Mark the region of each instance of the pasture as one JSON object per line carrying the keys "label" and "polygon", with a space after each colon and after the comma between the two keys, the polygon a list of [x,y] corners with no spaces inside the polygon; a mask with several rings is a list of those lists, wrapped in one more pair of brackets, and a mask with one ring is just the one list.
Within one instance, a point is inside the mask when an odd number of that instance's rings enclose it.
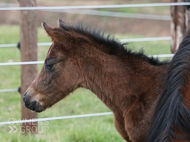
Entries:
{"label": "pasture", "polygon": [[[52,141],[61,142],[113,142],[124,142],[116,130],[113,123],[113,116],[102,116],[98,117],[83,118],[64,120],[48,121],[49,130],[44,130],[43,124],[39,123],[39,133],[34,136],[26,135],[28,136],[23,136],[19,130],[14,133],[9,133],[10,129],[9,125],[10,126],[16,126],[20,129],[20,124],[8,125],[0,126],[0,137],[1,141],[6,142],[22,141],[39,142],[48,142]],[[106,112],[110,111],[105,106],[94,94],[87,90],[82,89],[78,89],[65,99],[61,101],[55,105],[51,108],[43,112],[38,115],[39,118],[50,117],[73,115],[93,113]],[[21,96],[17,91],[12,93],[0,93],[0,122],[11,120],[19,120],[21,116],[20,111],[21,100]],[[127,47],[133,51],[139,51],[143,48],[144,52],[148,55],[163,54],[170,54],[170,41],[154,41],[152,42],[143,42],[129,43]],[[1,79],[0,89],[11,88],[16,88],[20,86],[20,81],[21,75],[20,70],[20,66],[4,66],[0,68],[0,81]],[[0,25],[0,44],[6,44],[17,43],[19,40],[19,26]],[[16,48],[0,48],[0,62],[15,62],[20,61],[20,51]],[[46,34],[42,28],[38,28],[38,42],[51,42],[50,38],[46,36]],[[38,60],[44,60],[49,47],[38,47]],[[116,38],[129,38],[142,37],[138,35],[127,35],[127,32],[126,35],[115,35]],[[40,70],[42,66],[38,64],[38,69]]]}

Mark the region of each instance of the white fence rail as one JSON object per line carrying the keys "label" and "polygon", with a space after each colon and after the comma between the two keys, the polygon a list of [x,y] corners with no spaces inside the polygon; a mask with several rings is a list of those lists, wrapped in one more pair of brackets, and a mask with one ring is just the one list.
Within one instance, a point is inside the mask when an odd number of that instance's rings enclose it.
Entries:
{"label": "white fence rail", "polygon": [[[126,39],[119,39],[120,42],[138,42],[153,41],[158,41],[171,40],[171,37],[149,37],[145,38],[140,38]],[[0,44],[0,48],[13,47],[17,47],[17,44]],[[51,42],[48,42],[44,43],[37,43],[37,46],[49,46],[53,43]]]}
{"label": "white fence rail", "polygon": [[0,63],[0,66],[5,66],[18,65],[27,65],[38,64],[42,64],[45,62],[43,61],[30,61],[26,62],[10,62],[4,63]]}
{"label": "white fence rail", "polygon": [[92,9],[109,8],[124,8],[141,7],[150,7],[167,6],[181,6],[190,5],[190,3],[188,2],[183,2],[179,3],[156,3],[140,4],[131,4],[115,5],[97,5],[81,6],[47,6],[31,7],[14,7],[4,8],[0,8],[0,11],[5,10],[3,11],[8,10],[42,10],[59,9]]}
{"label": "white fence rail", "polygon": [[58,120],[67,119],[82,118],[89,117],[102,116],[109,115],[113,115],[113,113],[111,112],[103,112],[105,113],[101,113],[85,114],[81,115],[65,116],[58,117],[42,118],[36,119],[22,120],[14,121],[0,122],[0,127],[1,125],[14,124],[25,123],[36,122],[43,121]]}
{"label": "white fence rail", "polygon": [[[28,62],[14,62],[0,63],[0,66],[4,66],[19,65],[27,65],[38,64],[42,64],[45,62],[43,61],[30,61]],[[149,55],[149,57],[153,57],[164,58],[165,56],[165,58],[169,57],[173,57],[174,54],[162,54],[158,55]]]}
{"label": "white fence rail", "polygon": [[9,92],[15,92],[19,90],[17,89],[0,89],[0,93]]}
{"label": "white fence rail", "polygon": [[59,10],[55,9],[57,10],[43,10],[43,11],[60,12],[64,13],[81,14],[90,15],[103,16],[116,17],[127,18],[140,19],[157,20],[163,20],[170,21],[171,19],[171,17],[166,15],[162,15],[148,14],[131,13],[119,12],[104,11],[94,10],[67,10],[57,9]]}

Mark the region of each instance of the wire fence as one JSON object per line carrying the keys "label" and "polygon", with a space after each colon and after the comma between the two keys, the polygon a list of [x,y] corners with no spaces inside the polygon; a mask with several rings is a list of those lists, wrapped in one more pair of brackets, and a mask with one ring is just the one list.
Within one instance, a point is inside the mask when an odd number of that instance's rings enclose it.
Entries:
{"label": "wire fence", "polygon": [[[140,7],[144,7],[165,6],[181,6],[190,5],[190,3],[188,2],[184,2],[180,3],[160,3],[140,4],[134,4],[114,5],[105,5],[77,6],[51,6],[47,7],[43,6],[35,7],[0,7],[0,11],[17,10],[67,10],[76,10],[73,12],[84,14],[89,13],[89,15],[96,15],[109,16],[128,17],[132,17],[136,16],[137,18],[144,17],[146,18],[144,19],[149,19],[147,18],[153,19],[153,17],[158,20],[159,19],[166,20],[170,20],[171,18],[167,16],[163,16],[157,15],[157,16],[139,14],[127,14],[123,15],[123,13],[114,13],[106,11],[97,11],[87,10],[79,11],[79,9],[90,9],[111,8],[125,8]],[[43,118],[28,120],[11,121],[5,122],[0,122],[0,125],[23,123],[41,121],[59,120],[64,119],[80,118],[97,116],[112,115],[112,113],[110,112],[106,112],[104,113],[100,113],[88,114],[69,116],[55,117],[47,118]],[[120,39],[121,42],[133,42],[152,41],[167,40],[171,40],[171,37],[150,37],[148,38],[125,39]],[[4,63],[0,63],[0,66],[21,65],[42,64],[45,62],[43,61],[31,61],[29,62],[22,62]],[[173,54],[164,54],[160,55],[150,55],[150,57],[156,57],[160,58],[165,57],[173,57]],[[0,48],[9,47],[15,47],[18,45],[16,44],[2,44],[1,43]],[[18,91],[18,89],[1,89],[0,92],[11,92]],[[38,43],[38,46],[47,46],[51,45],[51,41],[47,43]],[[69,14],[69,11],[62,11],[64,12],[68,12]]]}

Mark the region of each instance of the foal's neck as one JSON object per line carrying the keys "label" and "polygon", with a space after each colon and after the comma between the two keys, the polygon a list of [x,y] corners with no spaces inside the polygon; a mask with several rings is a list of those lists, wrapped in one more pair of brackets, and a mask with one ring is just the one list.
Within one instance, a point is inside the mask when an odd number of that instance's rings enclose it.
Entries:
{"label": "foal's neck", "polygon": [[106,55],[106,58],[103,54],[98,60],[97,57],[92,60],[94,60],[92,64],[88,65],[86,79],[84,87],[90,89],[94,93],[105,103],[105,105],[109,107],[112,111],[118,110],[126,110],[133,101],[141,95],[151,88],[156,87],[159,91],[161,87],[160,83],[160,79],[164,80],[162,77],[166,70],[166,65],[152,65],[139,57],[137,57],[131,53],[129,56],[121,57]]}

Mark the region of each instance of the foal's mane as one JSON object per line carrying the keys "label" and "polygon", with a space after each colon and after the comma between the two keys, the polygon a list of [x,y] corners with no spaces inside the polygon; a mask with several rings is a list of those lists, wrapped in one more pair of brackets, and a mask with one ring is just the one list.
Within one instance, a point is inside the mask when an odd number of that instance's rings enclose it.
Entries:
{"label": "foal's mane", "polygon": [[[78,23],[73,26],[69,25],[61,25],[60,27],[65,30],[68,31],[73,31],[82,35],[87,36],[92,38],[97,42],[107,46],[107,47],[109,51],[102,51],[109,55],[116,55],[120,56],[131,55],[141,59],[147,62],[152,65],[161,65],[166,64],[169,62],[167,61],[162,61],[162,62],[158,60],[158,58],[149,57],[142,52],[131,52],[131,50],[127,49],[127,43],[122,43],[117,39],[115,38],[110,34],[105,35],[105,33],[100,31],[100,30],[93,29],[90,27],[89,26],[85,27],[80,23]],[[102,48],[101,50],[103,50]]]}
{"label": "foal's mane", "polygon": [[[187,90],[190,90],[190,30],[188,33],[181,43],[178,50],[172,60],[170,65],[169,70],[168,76],[165,84],[163,92],[160,97],[158,102],[151,126],[150,127],[149,132],[147,136],[147,142],[159,142],[172,141],[172,136],[181,139],[185,139],[190,140],[190,111],[185,107],[184,103],[189,106],[190,106],[190,102],[184,97],[189,95]],[[183,136],[183,137],[180,136],[176,134],[176,130],[180,131]]]}

